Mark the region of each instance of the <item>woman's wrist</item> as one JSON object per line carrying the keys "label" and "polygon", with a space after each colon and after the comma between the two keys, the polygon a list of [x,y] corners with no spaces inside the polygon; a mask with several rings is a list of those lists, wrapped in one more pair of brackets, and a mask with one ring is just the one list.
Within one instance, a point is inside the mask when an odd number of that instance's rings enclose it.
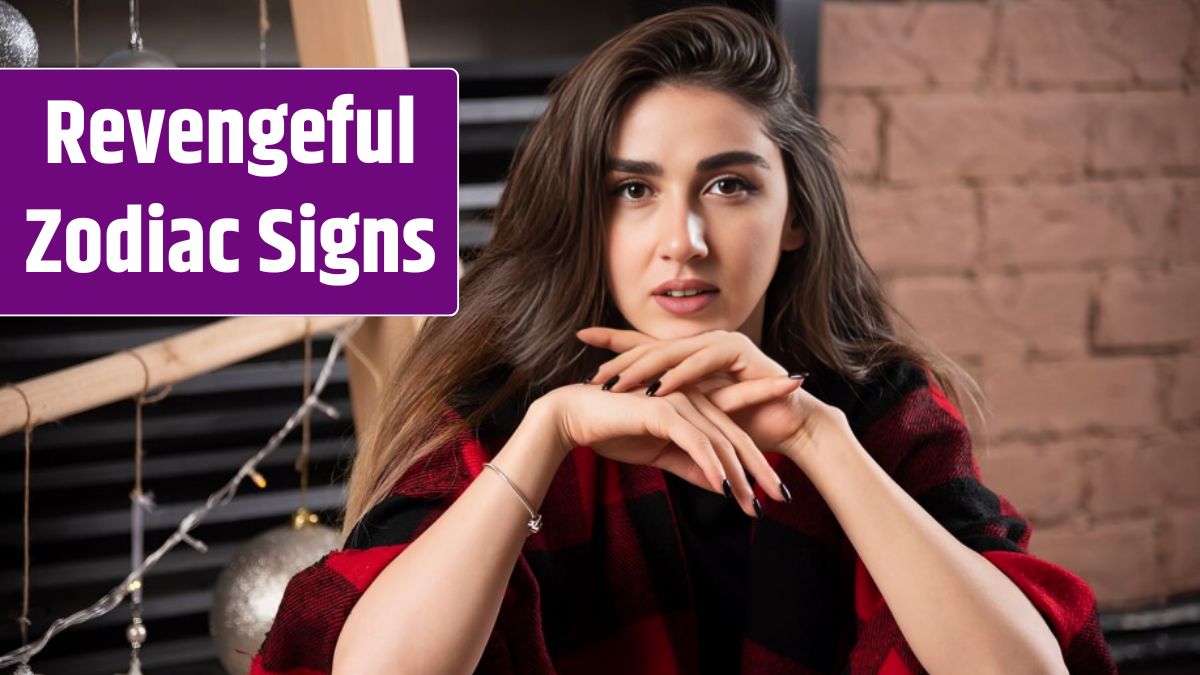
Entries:
{"label": "woman's wrist", "polygon": [[504,446],[491,462],[530,503],[535,510],[539,509],[546,492],[566,455],[550,412],[534,403]]}
{"label": "woman's wrist", "polygon": [[562,415],[559,407],[560,401],[552,390],[531,403],[522,421],[521,426],[527,425],[540,431],[539,435],[550,439],[550,443],[547,449],[556,457],[558,462],[564,461],[575,445],[569,437],[562,424]]}
{"label": "woman's wrist", "polygon": [[854,450],[857,445],[857,441],[843,411],[838,408],[824,404],[822,408],[811,412],[806,424],[783,446],[782,453],[807,474],[818,470],[831,458],[836,458]]}

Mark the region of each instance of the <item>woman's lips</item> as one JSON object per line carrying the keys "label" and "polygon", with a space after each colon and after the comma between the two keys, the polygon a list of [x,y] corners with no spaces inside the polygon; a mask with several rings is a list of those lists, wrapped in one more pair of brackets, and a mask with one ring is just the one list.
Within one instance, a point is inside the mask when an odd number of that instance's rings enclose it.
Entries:
{"label": "woman's lips", "polygon": [[664,309],[677,316],[686,316],[700,311],[715,301],[718,291],[712,291],[686,297],[672,297],[665,295],[655,295],[654,299]]}

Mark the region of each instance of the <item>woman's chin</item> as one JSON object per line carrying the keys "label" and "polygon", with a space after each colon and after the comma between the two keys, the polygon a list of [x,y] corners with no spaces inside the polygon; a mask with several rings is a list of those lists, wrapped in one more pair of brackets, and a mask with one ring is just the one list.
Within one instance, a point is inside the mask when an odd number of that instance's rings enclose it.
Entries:
{"label": "woman's chin", "polygon": [[712,325],[711,321],[702,322],[683,318],[676,318],[656,322],[651,329],[643,332],[659,340],[680,339],[695,336],[721,327],[717,325]]}

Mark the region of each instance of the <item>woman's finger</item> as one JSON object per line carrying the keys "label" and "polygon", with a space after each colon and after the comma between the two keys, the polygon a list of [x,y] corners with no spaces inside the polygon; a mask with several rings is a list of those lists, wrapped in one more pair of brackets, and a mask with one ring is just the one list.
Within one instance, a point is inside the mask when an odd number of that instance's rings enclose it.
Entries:
{"label": "woman's finger", "polygon": [[649,350],[654,348],[657,343],[646,343],[632,348],[622,353],[601,365],[593,375],[591,381],[608,386],[607,382],[615,375],[625,375],[620,377],[618,383],[630,381],[630,376],[623,374],[627,365],[638,358]]}
{"label": "woman's finger", "polygon": [[704,335],[675,340],[646,343],[633,348],[602,364],[593,378],[593,382],[606,383],[615,375],[619,378],[609,390],[620,393],[634,390],[654,380],[662,373],[705,346]]}
{"label": "woman's finger", "polygon": [[[746,468],[768,495],[777,501],[790,501],[790,496],[785,494],[781,479],[751,437],[726,414],[718,408],[701,393],[684,390],[697,410],[711,420],[732,443],[738,454],[740,464]],[[747,486],[751,493],[753,498],[753,486]]]}
{"label": "woman's finger", "polygon": [[[660,378],[656,394],[660,396],[672,393],[692,384],[697,383],[716,373],[729,373],[735,379],[740,379],[746,366],[741,362],[741,352],[728,348],[727,343],[713,343],[689,355],[681,361],[669,366]],[[779,375],[786,375],[786,370],[779,367]]]}
{"label": "woman's finger", "polygon": [[582,341],[595,346],[607,349],[614,352],[621,353],[640,345],[657,341],[652,337],[638,331],[615,329],[606,327],[594,326],[578,330],[575,335]]}
{"label": "woman's finger", "polygon": [[672,442],[666,448],[658,459],[654,461],[651,465],[662,470],[667,471],[702,489],[710,489],[706,475],[690,454]]}
{"label": "woman's finger", "polygon": [[688,452],[707,478],[709,489],[719,494],[723,493],[722,485],[726,477],[724,468],[709,436],[680,414],[677,408],[665,399],[652,399],[639,406],[646,416],[643,423],[648,433],[664,440],[670,441]]}
{"label": "woman's finger", "polygon": [[[729,484],[731,493],[726,496],[734,497],[747,515],[755,516],[758,509],[754,508],[754,494],[734,441],[729,438],[722,428],[698,409],[687,395],[681,392],[663,399],[673,404],[681,416],[694,426],[702,431],[710,440],[724,469],[725,477]],[[754,443],[747,438],[752,447]]]}
{"label": "woman's finger", "polygon": [[800,388],[804,381],[787,377],[777,377],[775,378],[765,378],[743,381],[710,391],[706,395],[715,406],[726,413],[731,413],[788,395]]}

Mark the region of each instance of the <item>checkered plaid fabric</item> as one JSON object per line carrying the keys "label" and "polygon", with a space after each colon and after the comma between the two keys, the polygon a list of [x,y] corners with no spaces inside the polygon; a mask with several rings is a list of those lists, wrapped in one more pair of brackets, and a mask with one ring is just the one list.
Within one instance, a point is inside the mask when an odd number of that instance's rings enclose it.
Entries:
{"label": "checkered plaid fabric", "polygon": [[[664,475],[656,469],[613,462],[577,446],[560,467],[543,502],[544,528],[526,540],[477,673],[692,674],[700,671],[694,591]],[[1099,627],[1093,592],[1070,571],[1028,554],[1030,525],[1007,501],[982,485],[964,420],[924,368],[905,362],[886,367],[870,383],[853,385],[823,369],[804,384],[818,398],[845,411],[856,437],[884,470],[954,536],[998,567],[1024,592],[1052,628],[1072,673],[1116,673]],[[881,595],[824,500],[800,470],[783,456],[768,452],[769,461],[794,494],[790,505],[769,499],[755,487],[766,514],[752,526],[740,672],[756,674],[853,673],[898,675],[923,672]],[[500,447],[465,429],[454,442],[423,459],[399,481],[390,496],[365,515],[342,551],[335,551],[291,579],[272,629],[252,664],[256,675],[311,675],[330,672],[337,635],[354,604],[376,576],[453,502]]]}

